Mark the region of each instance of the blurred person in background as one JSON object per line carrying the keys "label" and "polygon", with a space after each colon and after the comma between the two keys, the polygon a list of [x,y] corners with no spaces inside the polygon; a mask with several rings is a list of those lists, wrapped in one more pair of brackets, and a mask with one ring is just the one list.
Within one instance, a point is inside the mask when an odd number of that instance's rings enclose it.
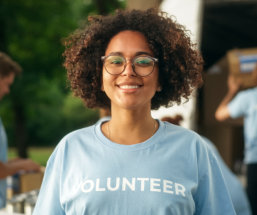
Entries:
{"label": "blurred person in background", "polygon": [[232,118],[244,117],[244,145],[245,143],[244,152],[244,161],[247,166],[247,193],[250,203],[252,210],[253,215],[257,215],[257,66],[252,73],[252,79],[255,81],[256,85],[255,87],[249,89],[241,90],[241,86],[242,84],[240,80],[231,75],[228,78],[228,91],[218,107],[215,114],[216,120],[223,121],[227,119]]}
{"label": "blurred person in background", "polygon": [[[0,118],[0,208],[5,207],[6,201],[6,191],[7,187],[6,182],[6,177],[11,176],[17,173],[22,170],[25,171],[36,171],[40,170],[40,166],[29,159],[25,159],[17,158],[8,160],[7,149],[8,147],[7,142],[7,138],[1,117]],[[21,73],[21,67],[9,57],[9,56],[2,52],[0,52],[0,100],[7,94],[9,93],[11,84],[12,84],[17,74]]]}
{"label": "blurred person in background", "polygon": [[[216,157],[219,164],[226,183],[229,192],[237,215],[252,215],[248,199],[246,195],[246,193],[240,181],[237,177],[230,169],[226,164],[219,153],[215,145],[207,138],[203,136],[202,137],[207,144],[207,147],[213,152]],[[168,116],[161,118],[162,121],[166,121],[176,125],[180,126],[182,121],[183,121],[183,117],[181,115],[177,115],[173,117]]]}
{"label": "blurred person in background", "polygon": [[199,136],[192,131],[151,118],[151,109],[157,109],[163,105],[169,106],[173,103],[180,103],[182,97],[187,99],[194,88],[198,87],[202,82],[202,69],[203,61],[196,48],[191,42],[186,30],[166,14],[153,9],[145,11],[138,10],[124,11],[117,11],[114,15],[90,17],[88,26],[77,31],[66,40],[65,60],[64,64],[67,70],[71,87],[77,96],[81,97],[89,108],[105,108],[111,110],[111,117],[104,117],[94,125],[71,132],[61,140],[48,161],[43,181],[33,215],[41,215],[81,214],[88,215],[148,215],[152,214],[161,215],[231,215],[235,214],[234,208],[216,159]]}

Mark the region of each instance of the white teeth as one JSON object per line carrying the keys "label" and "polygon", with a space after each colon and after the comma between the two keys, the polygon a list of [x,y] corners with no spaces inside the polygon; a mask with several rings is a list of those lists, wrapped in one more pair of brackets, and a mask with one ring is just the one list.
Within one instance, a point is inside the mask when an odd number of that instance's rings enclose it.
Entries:
{"label": "white teeth", "polygon": [[120,88],[123,89],[135,89],[140,87],[137,85],[121,85]]}

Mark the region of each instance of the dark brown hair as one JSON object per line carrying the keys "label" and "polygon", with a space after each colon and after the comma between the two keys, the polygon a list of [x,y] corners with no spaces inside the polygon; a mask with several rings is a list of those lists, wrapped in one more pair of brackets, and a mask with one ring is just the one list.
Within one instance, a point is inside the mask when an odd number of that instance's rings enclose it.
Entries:
{"label": "dark brown hair", "polygon": [[21,73],[22,70],[19,64],[14,61],[6,54],[2,52],[0,52],[0,77],[5,77],[12,73],[14,73],[16,75],[20,73]]}
{"label": "dark brown hair", "polygon": [[65,60],[64,65],[67,70],[68,76],[72,90],[74,91],[75,95],[81,97],[89,108],[101,107],[106,108],[110,108],[110,100],[101,89],[102,77],[102,66],[101,58],[104,54],[107,46],[112,37],[118,33],[125,30],[131,30],[140,32],[145,36],[154,55],[158,59],[159,81],[162,90],[156,93],[152,100],[152,109],[157,109],[161,106],[171,106],[174,102],[180,104],[182,97],[188,99],[194,87],[199,86],[202,82],[202,69],[203,61],[195,46],[191,41],[184,27],[178,24],[166,14],[153,9],[143,11],[139,10],[123,11],[117,11],[114,15],[90,17],[88,26],[77,31],[65,40],[66,49],[64,53]]}

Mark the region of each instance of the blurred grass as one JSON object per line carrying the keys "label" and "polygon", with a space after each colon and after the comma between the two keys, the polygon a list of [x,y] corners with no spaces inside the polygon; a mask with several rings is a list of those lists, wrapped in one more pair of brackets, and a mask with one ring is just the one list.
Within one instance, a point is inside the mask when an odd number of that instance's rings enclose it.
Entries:
{"label": "blurred grass", "polygon": [[[54,149],[54,147],[30,147],[28,151],[29,158],[38,163],[42,166],[46,166],[47,161]],[[9,148],[8,151],[8,157],[9,159],[17,157],[16,149],[14,148]]]}

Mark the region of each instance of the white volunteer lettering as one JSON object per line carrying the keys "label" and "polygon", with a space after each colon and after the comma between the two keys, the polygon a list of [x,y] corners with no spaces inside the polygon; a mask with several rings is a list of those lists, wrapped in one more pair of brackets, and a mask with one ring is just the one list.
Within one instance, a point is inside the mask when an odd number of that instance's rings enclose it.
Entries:
{"label": "white volunteer lettering", "polygon": [[141,182],[141,186],[139,187],[141,187],[141,191],[144,191],[145,189],[145,182],[150,180],[148,179],[150,178],[137,178],[137,180]]}
{"label": "white volunteer lettering", "polygon": [[120,183],[120,179],[118,176],[116,179],[116,183],[114,187],[111,187],[111,184],[112,180],[109,176],[107,179],[107,189],[111,191],[115,191],[119,189]]}
{"label": "white volunteer lettering", "polygon": [[[156,182],[160,182],[161,179],[154,178],[150,178],[150,191],[155,192],[161,192],[160,185],[161,184]],[[157,188],[158,186],[159,188],[160,189]]]}
{"label": "white volunteer lettering", "polygon": [[97,192],[116,191],[120,190],[121,191],[127,191],[148,192],[146,191],[155,192],[162,192],[168,194],[186,197],[186,188],[182,184],[178,183],[168,180],[157,178],[143,178],[141,177],[137,178],[133,177],[131,178],[121,177],[123,178],[118,177],[114,178],[108,177],[106,178],[97,178],[93,180],[92,179],[88,179],[83,182],[80,184],[80,188],[82,192],[87,193],[94,191]]}
{"label": "white volunteer lettering", "polygon": [[174,192],[173,193],[172,189],[173,185],[172,187],[173,182],[168,180],[163,180],[163,192],[173,194]]}
{"label": "white volunteer lettering", "polygon": [[185,197],[185,190],[186,190],[184,186],[180,184],[176,183],[175,184],[175,189],[176,195],[180,195],[178,194],[181,193],[181,195]]}
{"label": "white volunteer lettering", "polygon": [[101,192],[107,190],[105,188],[101,188],[100,185],[100,180],[98,177],[96,180],[96,190],[97,192]]}
{"label": "white volunteer lettering", "polygon": [[126,186],[127,186],[133,191],[135,191],[135,178],[132,178],[132,182],[130,184],[130,182],[127,178],[123,177],[122,184],[122,191],[125,191],[126,190]]}
{"label": "white volunteer lettering", "polygon": [[94,181],[92,180],[86,180],[85,182],[81,184],[81,188],[82,192],[87,192],[85,193],[90,192],[93,190],[94,186]]}

